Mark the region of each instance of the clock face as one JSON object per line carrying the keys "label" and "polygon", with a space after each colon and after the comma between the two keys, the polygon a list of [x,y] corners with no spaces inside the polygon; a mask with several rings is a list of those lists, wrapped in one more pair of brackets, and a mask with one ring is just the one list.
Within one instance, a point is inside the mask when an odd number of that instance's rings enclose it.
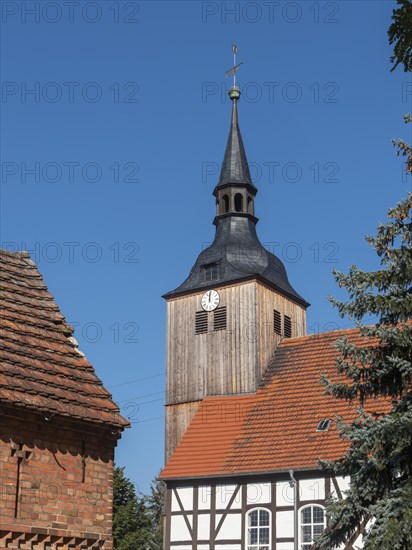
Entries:
{"label": "clock face", "polygon": [[219,293],[215,290],[208,290],[202,297],[201,302],[202,308],[206,311],[212,311],[218,307],[220,299]]}

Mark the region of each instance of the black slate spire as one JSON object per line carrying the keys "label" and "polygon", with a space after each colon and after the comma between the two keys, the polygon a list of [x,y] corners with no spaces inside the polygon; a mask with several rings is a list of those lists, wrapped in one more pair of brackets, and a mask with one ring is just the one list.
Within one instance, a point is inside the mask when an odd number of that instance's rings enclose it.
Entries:
{"label": "black slate spire", "polygon": [[254,187],[251,179],[250,172],[241,134],[238,121],[237,102],[240,96],[240,92],[238,88],[234,86],[229,92],[232,102],[232,113],[231,124],[227,143],[224,158],[221,169],[220,178],[215,190],[223,186],[234,184],[247,184]]}
{"label": "black slate spire", "polygon": [[200,253],[187,279],[176,289],[164,295],[165,299],[199,290],[251,279],[259,279],[273,287],[285,296],[306,308],[309,304],[290,285],[285,268],[281,260],[267,250],[260,242],[256,232],[257,219],[254,214],[254,201],[257,190],[252,181],[238,122],[237,103],[240,97],[240,89],[234,85],[229,92],[232,103],[232,113],[230,129],[219,181],[212,194],[216,197],[216,216],[214,220],[216,231],[213,243]]}
{"label": "black slate spire", "polygon": [[217,224],[220,217],[230,215],[242,216],[249,217],[255,224],[258,220],[254,216],[254,202],[257,188],[253,185],[243,142],[239,127],[237,109],[237,103],[240,97],[240,91],[237,86],[233,86],[228,93],[232,101],[232,112],[230,129],[221,170],[219,181],[215,188],[213,193],[216,198],[217,213],[214,223]]}

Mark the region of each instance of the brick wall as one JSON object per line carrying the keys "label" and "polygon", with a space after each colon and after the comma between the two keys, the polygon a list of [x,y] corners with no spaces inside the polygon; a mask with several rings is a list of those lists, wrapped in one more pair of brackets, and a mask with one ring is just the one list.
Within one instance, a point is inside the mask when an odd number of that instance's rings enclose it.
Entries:
{"label": "brick wall", "polygon": [[48,414],[40,415],[2,408],[0,412],[0,548],[34,548],[39,549],[88,548],[111,549],[113,461],[115,448],[118,435],[109,428],[78,423],[55,416],[46,420]]}

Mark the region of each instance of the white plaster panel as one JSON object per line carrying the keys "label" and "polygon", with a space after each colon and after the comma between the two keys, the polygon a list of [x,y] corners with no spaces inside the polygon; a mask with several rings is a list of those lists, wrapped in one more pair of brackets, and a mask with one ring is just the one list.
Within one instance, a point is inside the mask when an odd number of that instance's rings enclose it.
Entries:
{"label": "white plaster panel", "polygon": [[[233,494],[236,489],[236,485],[226,485],[216,485],[216,509],[223,509],[227,508],[231,498],[232,498]],[[241,508],[241,491],[239,490],[232,505],[232,508]]]}
{"label": "white plaster panel", "polygon": [[184,545],[172,546],[173,550],[192,550],[192,546],[191,544],[189,545]]}
{"label": "white plaster panel", "polygon": [[[185,521],[183,515],[178,515],[174,516],[171,516],[171,541],[187,540],[191,538],[190,534]],[[188,519],[191,526],[193,525],[192,519],[192,515],[188,515]]]}
{"label": "white plaster panel", "polygon": [[210,515],[208,514],[199,514],[198,517],[198,538],[201,540],[208,540],[210,536]]}
{"label": "white plaster panel", "polygon": [[211,486],[209,485],[201,485],[203,486],[199,486],[198,493],[198,508],[202,510],[206,510],[204,509],[210,510],[211,508]]}
{"label": "white plaster panel", "polygon": [[294,544],[289,542],[290,543],[277,543],[276,546],[276,550],[294,550]]}
{"label": "white plaster panel", "polygon": [[271,501],[271,483],[255,483],[247,485],[247,504],[254,504],[258,505],[263,504],[269,504]]}
{"label": "white plaster panel", "polygon": [[207,544],[197,544],[197,550],[210,550],[210,546]]}
{"label": "white plaster panel", "polygon": [[309,479],[299,480],[299,485],[300,499],[306,501],[315,502],[319,500],[323,500],[325,497],[325,478],[315,478],[313,479]]}
{"label": "white plaster panel", "polygon": [[[193,487],[183,487],[176,489],[185,511],[189,511],[193,510]],[[181,511],[179,504],[174,491],[172,491],[172,496],[171,511]]]}
{"label": "white plaster panel", "polygon": [[356,548],[363,548],[363,536],[361,535],[359,535],[353,544],[353,547]]}
{"label": "white plaster panel", "polygon": [[[341,476],[337,476],[336,479],[338,485],[344,497],[345,497],[345,491],[349,490],[350,482],[350,476],[343,477]],[[335,491],[333,483],[331,483],[331,488],[332,492],[336,497],[336,491]]]}
{"label": "white plaster panel", "polygon": [[276,538],[289,538],[294,536],[294,515],[293,511],[278,511],[276,514]]}
{"label": "white plaster panel", "polygon": [[185,511],[192,510],[193,510],[193,488],[191,487],[181,487],[176,489],[182,503],[183,507]]}
{"label": "white plaster panel", "polygon": [[293,486],[291,486],[289,482],[276,482],[276,506],[292,506],[294,503],[294,490]]}
{"label": "white plaster panel", "polygon": [[240,543],[239,545],[235,544],[231,544],[230,547],[226,544],[227,545],[222,545],[216,544],[215,546],[215,550],[242,550]]}
{"label": "white plaster panel", "polygon": [[[241,520],[241,513],[230,514],[229,512],[224,520],[217,537],[217,540],[234,539],[241,539],[241,531],[242,527]],[[217,521],[216,525],[219,523]]]}

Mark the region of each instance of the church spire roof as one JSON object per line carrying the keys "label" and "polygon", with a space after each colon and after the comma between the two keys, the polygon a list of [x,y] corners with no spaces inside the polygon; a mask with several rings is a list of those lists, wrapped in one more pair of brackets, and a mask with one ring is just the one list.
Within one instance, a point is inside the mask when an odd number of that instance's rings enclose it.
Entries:
{"label": "church spire roof", "polygon": [[[257,188],[253,185],[238,122],[237,103],[240,97],[240,91],[235,82],[228,94],[232,102],[231,124],[219,180],[213,192],[216,199],[216,215],[213,222],[216,227],[216,234],[212,244],[200,253],[187,279],[176,289],[164,295],[166,299],[185,293],[189,293],[214,286],[228,284],[249,279],[260,279],[276,289],[282,294],[306,308],[309,304],[290,285],[285,268],[281,260],[270,252],[260,243],[256,231],[256,224],[258,220],[255,216],[254,205]],[[228,76],[235,75],[240,64],[236,65],[235,59],[235,66],[227,72]]]}
{"label": "church spire roof", "polygon": [[230,129],[221,170],[219,181],[215,189],[215,191],[221,187],[236,184],[248,185],[256,189],[252,182],[248,163],[238,121],[237,104],[240,97],[240,91],[237,86],[233,86],[229,91],[229,95],[232,101],[232,113]]}

